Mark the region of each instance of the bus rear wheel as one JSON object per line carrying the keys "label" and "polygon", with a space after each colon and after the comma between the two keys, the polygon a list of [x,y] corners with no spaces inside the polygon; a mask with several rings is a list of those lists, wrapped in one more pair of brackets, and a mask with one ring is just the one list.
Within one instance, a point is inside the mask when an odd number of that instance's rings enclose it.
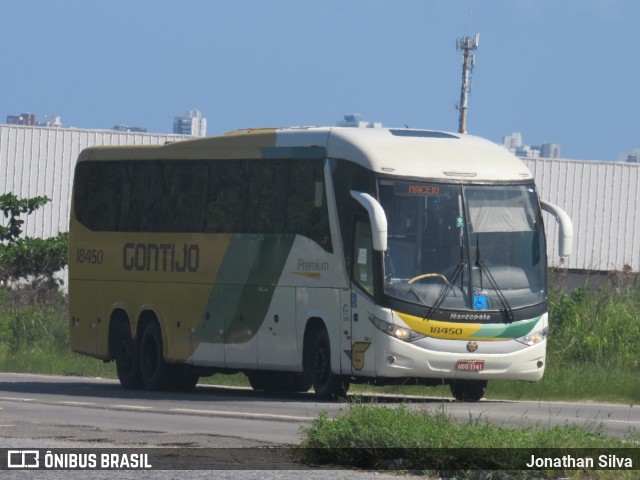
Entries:
{"label": "bus rear wheel", "polygon": [[140,389],[144,386],[140,366],[140,361],[138,345],[132,338],[129,323],[123,322],[119,327],[116,334],[115,360],[118,379],[123,387],[129,389]]}
{"label": "bus rear wheel", "polygon": [[329,337],[325,327],[319,329],[309,343],[310,349],[307,359],[307,372],[311,378],[316,398],[324,400],[346,398],[349,383],[348,379],[333,373],[331,369],[331,353]]}
{"label": "bus rear wheel", "polygon": [[455,399],[459,401],[472,402],[478,401],[484,396],[488,382],[485,380],[455,380],[450,385],[451,392]]}
{"label": "bus rear wheel", "polygon": [[140,344],[140,367],[144,386],[149,390],[160,390],[167,389],[172,378],[170,365],[165,362],[163,356],[163,347],[161,330],[159,326],[155,321],[146,326],[143,332]]}

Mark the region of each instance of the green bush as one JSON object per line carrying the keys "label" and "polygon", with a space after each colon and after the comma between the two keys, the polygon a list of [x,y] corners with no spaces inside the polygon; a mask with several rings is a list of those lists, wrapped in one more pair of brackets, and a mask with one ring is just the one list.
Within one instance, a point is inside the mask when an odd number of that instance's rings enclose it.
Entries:
{"label": "green bush", "polygon": [[22,199],[11,193],[0,195],[0,210],[5,218],[5,225],[0,224],[0,281],[5,285],[9,282],[14,283],[18,281],[25,282],[36,287],[41,286],[51,288],[59,284],[54,275],[68,264],[68,233],[63,232],[54,237],[44,239],[22,236],[22,229],[24,221],[21,217],[32,213],[49,202],[48,197],[37,197]]}
{"label": "green bush", "polygon": [[638,369],[640,365],[640,293],[639,287],[619,288],[613,282],[592,291],[587,285],[568,293],[557,289],[552,289],[549,300],[550,330],[548,354],[551,362],[568,364],[585,363],[607,368]]}
{"label": "green bush", "polygon": [[6,351],[14,353],[23,350],[37,350],[58,353],[68,350],[68,305],[66,295],[55,289],[46,289],[45,293],[41,284],[37,289],[29,285],[25,285],[18,288],[0,288],[0,343]]}

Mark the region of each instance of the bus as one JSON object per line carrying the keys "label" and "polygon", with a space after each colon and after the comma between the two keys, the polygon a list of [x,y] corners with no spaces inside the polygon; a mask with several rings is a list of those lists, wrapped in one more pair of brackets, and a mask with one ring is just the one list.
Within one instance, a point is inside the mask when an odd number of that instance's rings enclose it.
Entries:
{"label": "bus", "polygon": [[518,158],[487,140],[461,134],[404,128],[297,127],[276,129],[253,129],[156,146],[91,147],[81,152],[75,168],[69,239],[70,344],[73,351],[115,363],[120,384],[128,389],[189,390],[205,375],[243,372],[255,391],[306,392],[312,388],[318,399],[342,398],[353,383],[449,385],[454,398],[463,402],[482,399],[488,380],[540,381],[544,373],[549,322],[547,310],[547,253],[542,208],[556,217],[560,255],[571,254],[572,223],[559,207],[540,201],[532,175]]}

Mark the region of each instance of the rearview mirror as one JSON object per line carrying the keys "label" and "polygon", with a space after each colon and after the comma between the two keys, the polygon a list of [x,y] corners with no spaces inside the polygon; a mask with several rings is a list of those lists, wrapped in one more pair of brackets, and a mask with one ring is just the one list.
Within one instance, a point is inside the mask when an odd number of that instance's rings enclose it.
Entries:
{"label": "rearview mirror", "polygon": [[353,190],[351,190],[351,196],[363,206],[368,212],[371,224],[373,249],[377,251],[387,251],[387,219],[384,210],[378,201],[369,194]]}

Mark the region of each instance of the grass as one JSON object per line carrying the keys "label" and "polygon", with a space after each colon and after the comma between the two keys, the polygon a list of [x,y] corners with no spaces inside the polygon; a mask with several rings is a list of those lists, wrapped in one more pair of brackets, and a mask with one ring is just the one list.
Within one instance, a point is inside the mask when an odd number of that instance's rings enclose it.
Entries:
{"label": "grass", "polygon": [[599,454],[614,452],[622,458],[636,455],[634,446],[640,439],[636,433],[625,439],[610,438],[597,429],[589,430],[570,426],[513,428],[497,426],[471,418],[466,421],[458,421],[442,412],[412,411],[404,406],[393,408],[353,404],[344,415],[332,418],[322,413],[310,427],[301,429],[302,439],[297,454],[300,460],[310,464],[355,466],[360,468],[377,469],[410,470],[418,473],[448,478],[556,478],[560,476],[578,478],[635,478],[637,471],[616,471],[613,477],[612,472],[589,469],[574,471],[562,469],[526,469],[532,455],[554,457],[569,454],[575,457],[594,457],[596,466]]}
{"label": "grass", "polygon": [[0,370],[4,372],[25,373],[91,377],[110,378],[116,378],[115,363],[106,364],[101,361],[70,352],[53,352],[35,348],[16,352],[12,352],[5,348],[0,348]]}

